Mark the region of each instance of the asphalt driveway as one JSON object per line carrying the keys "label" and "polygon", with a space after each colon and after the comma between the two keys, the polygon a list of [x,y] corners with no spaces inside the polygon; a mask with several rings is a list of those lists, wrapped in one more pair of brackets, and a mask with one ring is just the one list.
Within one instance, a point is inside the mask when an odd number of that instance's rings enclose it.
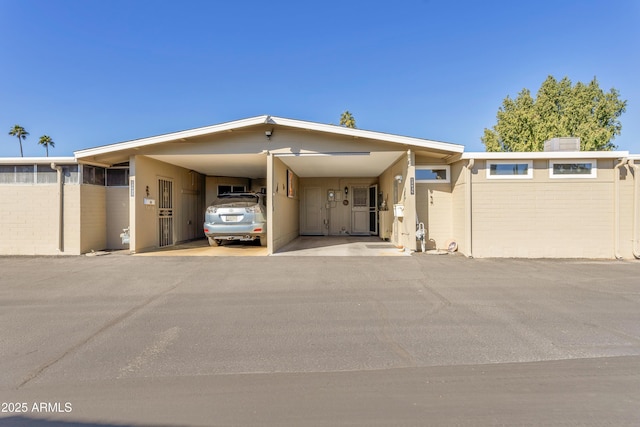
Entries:
{"label": "asphalt driveway", "polygon": [[[27,403],[28,412],[2,411],[0,420],[10,425],[58,425],[54,421],[84,425],[355,425],[494,424],[596,424],[635,425],[640,416],[640,263],[629,262],[581,261],[475,260],[456,256],[363,257],[274,257],[192,258],[112,255],[97,257],[0,257],[0,402]],[[33,405],[45,402],[52,411],[36,412]]]}

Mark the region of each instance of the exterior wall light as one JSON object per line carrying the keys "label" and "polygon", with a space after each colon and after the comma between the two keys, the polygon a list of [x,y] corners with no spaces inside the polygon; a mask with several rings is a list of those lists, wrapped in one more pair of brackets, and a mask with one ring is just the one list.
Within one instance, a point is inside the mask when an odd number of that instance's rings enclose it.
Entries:
{"label": "exterior wall light", "polygon": [[348,195],[348,190],[349,192],[348,186],[346,186],[345,185],[344,190],[345,195]]}
{"label": "exterior wall light", "polygon": [[268,130],[266,131],[265,132],[265,136],[266,136],[269,141],[273,133],[273,130]]}

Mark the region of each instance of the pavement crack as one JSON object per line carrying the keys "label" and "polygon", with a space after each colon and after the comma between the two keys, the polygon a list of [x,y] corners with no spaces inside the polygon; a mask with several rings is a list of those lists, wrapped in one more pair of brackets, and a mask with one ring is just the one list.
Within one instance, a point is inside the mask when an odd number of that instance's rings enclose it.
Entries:
{"label": "pavement crack", "polygon": [[[422,288],[431,294],[436,297],[439,303],[435,308],[428,312],[423,316],[423,319],[437,314],[448,307],[452,306],[452,302],[440,293],[436,291],[432,288],[423,283]],[[425,298],[424,294],[420,294]]]}
{"label": "pavement crack", "polygon": [[58,356],[40,366],[29,374],[25,378],[15,389],[20,389],[41,375],[48,369],[79,349],[103,333],[136,313],[152,303],[176,289],[181,283],[180,281],[169,288],[151,297],[108,322],[92,334],[69,348]]}

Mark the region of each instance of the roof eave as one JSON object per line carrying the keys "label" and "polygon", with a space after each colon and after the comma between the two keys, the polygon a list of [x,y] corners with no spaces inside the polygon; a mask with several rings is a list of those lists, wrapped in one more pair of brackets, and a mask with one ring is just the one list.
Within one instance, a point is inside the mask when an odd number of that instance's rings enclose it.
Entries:
{"label": "roof eave", "polygon": [[79,159],[97,156],[130,149],[134,149],[176,140],[218,133],[261,124],[281,125],[295,128],[355,137],[394,143],[423,148],[461,154],[464,150],[464,146],[455,144],[364,130],[278,117],[264,115],[215,125],[166,134],[92,148],[74,152],[75,158]]}
{"label": "roof eave", "polygon": [[162,143],[182,139],[217,133],[265,123],[267,122],[269,116],[264,115],[215,125],[193,129],[166,134],[123,142],[99,147],[76,151],[74,153],[76,158],[90,157],[128,149],[133,149]]}
{"label": "roof eave", "polygon": [[7,157],[3,158],[0,158],[0,164],[8,165],[35,164],[45,164],[56,163],[67,164],[69,163],[74,164],[77,162],[75,157]]}
{"label": "roof eave", "polygon": [[629,156],[629,151],[556,151],[554,152],[470,152],[464,153],[461,157],[462,160],[468,159],[485,160],[522,160],[551,159],[611,159],[624,158]]}
{"label": "roof eave", "polygon": [[397,135],[340,126],[276,117],[271,117],[270,123],[291,127],[322,132],[337,134],[359,138],[365,138],[369,139],[415,146],[423,148],[441,150],[456,153],[461,153],[465,150],[463,145],[442,142],[418,138]]}

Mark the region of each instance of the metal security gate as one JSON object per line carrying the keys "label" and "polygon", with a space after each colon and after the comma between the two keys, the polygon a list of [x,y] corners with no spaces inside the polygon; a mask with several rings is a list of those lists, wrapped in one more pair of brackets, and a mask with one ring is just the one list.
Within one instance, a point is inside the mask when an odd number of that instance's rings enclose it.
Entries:
{"label": "metal security gate", "polygon": [[174,244],[173,215],[173,181],[159,178],[158,181],[158,214],[159,236],[159,247],[170,246]]}
{"label": "metal security gate", "polygon": [[369,215],[369,191],[368,187],[352,187],[352,207],[351,211],[352,215],[351,228],[351,235],[366,235],[370,234]]}

